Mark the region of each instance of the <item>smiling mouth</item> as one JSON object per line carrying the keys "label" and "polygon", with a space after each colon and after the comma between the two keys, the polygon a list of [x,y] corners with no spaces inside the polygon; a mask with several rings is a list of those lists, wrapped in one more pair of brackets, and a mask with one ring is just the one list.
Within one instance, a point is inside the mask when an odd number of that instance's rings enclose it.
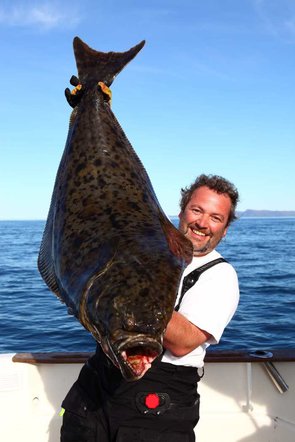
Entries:
{"label": "smiling mouth", "polygon": [[205,232],[198,231],[200,230],[194,229],[192,227],[191,231],[192,229],[193,234],[201,237],[204,237],[209,236],[204,233]]}

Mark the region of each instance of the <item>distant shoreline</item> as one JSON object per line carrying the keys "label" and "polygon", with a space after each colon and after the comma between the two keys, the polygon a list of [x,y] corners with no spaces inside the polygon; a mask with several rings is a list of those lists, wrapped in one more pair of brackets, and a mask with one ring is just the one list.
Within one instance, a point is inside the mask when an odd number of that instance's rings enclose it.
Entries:
{"label": "distant shoreline", "polygon": [[[238,218],[273,218],[282,217],[287,218],[287,217],[291,218],[295,217],[295,210],[293,211],[287,211],[265,210],[258,210],[248,209],[244,211],[237,211],[236,213]],[[15,221],[39,221],[46,222],[46,219],[0,219],[0,222]],[[169,218],[178,218],[178,216],[176,215],[169,215]]]}
{"label": "distant shoreline", "polygon": [[256,210],[248,209],[244,211],[238,211],[236,215],[240,218],[251,217],[251,218],[255,217],[261,217],[265,218],[272,217],[295,217],[295,211],[282,211],[262,210]]}
{"label": "distant shoreline", "polygon": [[[238,218],[238,219],[243,218],[277,218],[281,217],[286,218],[291,218],[295,217],[295,211],[291,211],[261,210],[248,209],[244,211],[237,211],[236,214]],[[169,217],[172,218],[178,218],[178,216],[173,215]]]}

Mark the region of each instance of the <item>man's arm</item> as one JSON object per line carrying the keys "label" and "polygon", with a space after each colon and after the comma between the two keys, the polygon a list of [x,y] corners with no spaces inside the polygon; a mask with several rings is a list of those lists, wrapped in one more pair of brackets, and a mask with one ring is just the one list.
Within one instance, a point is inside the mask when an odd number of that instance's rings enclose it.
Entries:
{"label": "man's arm", "polygon": [[207,341],[211,336],[210,334],[205,331],[200,329],[185,318],[181,313],[174,311],[171,318],[169,322],[165,333],[163,342],[164,348],[168,349],[174,356],[183,356],[187,354],[200,345]]}

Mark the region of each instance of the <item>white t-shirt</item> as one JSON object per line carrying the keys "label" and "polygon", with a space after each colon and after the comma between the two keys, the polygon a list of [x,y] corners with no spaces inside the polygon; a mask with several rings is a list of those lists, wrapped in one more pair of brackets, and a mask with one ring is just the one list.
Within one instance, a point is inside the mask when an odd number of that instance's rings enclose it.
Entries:
{"label": "white t-shirt", "polygon": [[[209,345],[218,343],[225,328],[232,318],[237,308],[239,300],[239,288],[237,274],[233,267],[229,263],[221,262],[203,272],[197,282],[185,293],[180,306],[179,312],[195,325],[199,328],[213,335],[208,341],[198,347],[188,354],[181,357],[174,356],[169,350],[166,350],[162,358],[162,362],[166,362],[178,365],[201,367],[204,365],[204,358]],[[204,256],[200,257],[194,257],[192,261],[186,268],[182,276],[177,299],[176,306],[181,292],[182,282],[184,277],[194,270],[211,261],[221,257],[221,255],[215,250]]]}

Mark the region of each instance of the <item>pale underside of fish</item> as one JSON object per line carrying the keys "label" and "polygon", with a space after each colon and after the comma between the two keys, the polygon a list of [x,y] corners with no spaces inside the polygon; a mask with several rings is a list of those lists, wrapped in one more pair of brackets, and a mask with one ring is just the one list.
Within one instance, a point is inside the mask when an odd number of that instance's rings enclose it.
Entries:
{"label": "pale underside of fish", "polygon": [[42,240],[38,261],[39,270],[48,287],[65,303],[86,329],[90,331],[105,352],[127,380],[135,380],[142,377],[154,359],[161,354],[163,335],[173,310],[181,274],[185,265],[192,259],[192,245],[172,224],[162,211],[146,171],[112,112],[109,100],[100,82],[109,87],[115,77],[143,46],[143,42],[123,53],[110,52],[106,53],[93,50],[77,37],[74,38],[74,50],[81,88],[73,99],[73,110],[66,144],[57,174],[47,221]]}

